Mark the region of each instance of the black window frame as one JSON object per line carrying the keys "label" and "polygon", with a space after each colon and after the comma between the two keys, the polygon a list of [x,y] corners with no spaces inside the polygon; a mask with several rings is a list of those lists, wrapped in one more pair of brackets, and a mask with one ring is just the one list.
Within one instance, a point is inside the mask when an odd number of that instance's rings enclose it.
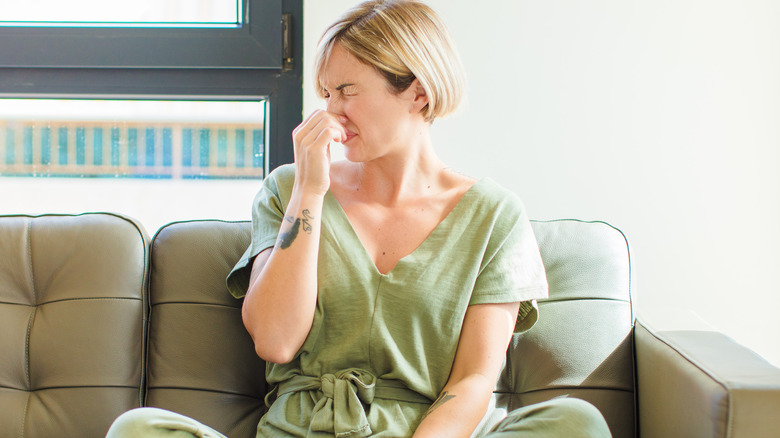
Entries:
{"label": "black window frame", "polygon": [[188,28],[66,27],[0,27],[0,91],[0,98],[126,99],[243,100],[263,100],[267,102],[266,128],[269,140],[269,170],[293,161],[291,131],[302,119],[302,50],[303,9],[302,0],[243,0],[244,24],[233,28],[213,27]]}

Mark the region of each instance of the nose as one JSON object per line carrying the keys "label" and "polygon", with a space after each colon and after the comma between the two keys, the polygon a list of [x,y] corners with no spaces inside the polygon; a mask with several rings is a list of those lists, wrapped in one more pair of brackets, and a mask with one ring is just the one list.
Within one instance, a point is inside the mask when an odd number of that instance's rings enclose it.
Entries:
{"label": "nose", "polygon": [[343,107],[332,98],[327,100],[326,111],[337,116],[337,120],[342,126],[346,126],[348,119],[343,113]]}

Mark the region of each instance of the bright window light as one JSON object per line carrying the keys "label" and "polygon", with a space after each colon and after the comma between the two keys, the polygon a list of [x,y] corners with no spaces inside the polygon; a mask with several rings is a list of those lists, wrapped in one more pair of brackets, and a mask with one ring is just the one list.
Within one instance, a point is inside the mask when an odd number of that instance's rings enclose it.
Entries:
{"label": "bright window light", "polygon": [[130,1],[80,0],[28,0],[26,1],[5,1],[0,4],[0,20],[3,25],[62,26],[114,26],[118,25],[143,27],[148,26],[210,26],[241,25],[242,0],[134,0]]}
{"label": "bright window light", "polygon": [[263,178],[266,171],[267,145],[265,127],[265,101],[106,100],[20,99],[0,99],[0,176],[158,178],[166,179]]}

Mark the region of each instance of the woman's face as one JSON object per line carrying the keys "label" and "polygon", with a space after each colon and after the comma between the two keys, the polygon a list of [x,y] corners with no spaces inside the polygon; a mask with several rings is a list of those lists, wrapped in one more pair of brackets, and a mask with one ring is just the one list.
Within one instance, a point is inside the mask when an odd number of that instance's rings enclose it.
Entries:
{"label": "woman's face", "polygon": [[343,117],[342,121],[347,133],[347,138],[344,142],[346,159],[355,162],[363,162],[389,155],[405,152],[419,131],[421,123],[425,125],[424,118],[418,109],[417,94],[415,84],[399,94],[392,93],[386,80],[372,67],[361,62],[340,45],[336,44],[324,68],[322,76],[323,93],[327,102],[327,111]]}

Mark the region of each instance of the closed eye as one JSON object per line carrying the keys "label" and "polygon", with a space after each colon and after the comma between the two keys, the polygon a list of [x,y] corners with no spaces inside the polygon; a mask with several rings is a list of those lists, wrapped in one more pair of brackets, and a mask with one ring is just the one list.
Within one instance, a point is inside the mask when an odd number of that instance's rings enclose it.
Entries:
{"label": "closed eye", "polygon": [[[346,83],[336,86],[335,90],[340,92],[340,95],[345,96],[350,96],[356,94],[357,91],[355,85],[351,83]],[[319,92],[320,97],[327,99],[331,97],[330,93],[327,89],[323,87]]]}
{"label": "closed eye", "polygon": [[354,84],[350,83],[345,83],[336,87],[336,90],[341,92],[341,94],[347,96],[355,94],[356,90],[354,89],[356,88]]}

